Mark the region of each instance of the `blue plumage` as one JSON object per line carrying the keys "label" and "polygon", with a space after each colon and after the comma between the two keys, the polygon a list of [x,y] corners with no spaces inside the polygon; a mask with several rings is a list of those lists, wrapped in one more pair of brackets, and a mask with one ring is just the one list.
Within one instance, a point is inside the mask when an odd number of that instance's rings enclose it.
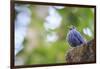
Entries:
{"label": "blue plumage", "polygon": [[76,29],[77,28],[74,27],[70,28],[70,29],[67,35],[67,39],[69,44],[73,47],[79,46],[84,43],[84,39],[81,35]]}

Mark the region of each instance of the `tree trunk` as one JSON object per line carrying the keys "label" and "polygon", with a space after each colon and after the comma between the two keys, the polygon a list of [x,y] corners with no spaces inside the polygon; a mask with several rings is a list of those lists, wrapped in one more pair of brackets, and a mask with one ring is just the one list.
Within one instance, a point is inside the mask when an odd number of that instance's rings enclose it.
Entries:
{"label": "tree trunk", "polygon": [[69,63],[82,63],[91,62],[95,62],[96,60],[96,46],[94,38],[93,40],[89,41],[85,44],[81,45],[83,46],[78,47],[74,47],[70,48],[68,52],[67,51],[66,56],[65,59],[66,57],[66,62]]}

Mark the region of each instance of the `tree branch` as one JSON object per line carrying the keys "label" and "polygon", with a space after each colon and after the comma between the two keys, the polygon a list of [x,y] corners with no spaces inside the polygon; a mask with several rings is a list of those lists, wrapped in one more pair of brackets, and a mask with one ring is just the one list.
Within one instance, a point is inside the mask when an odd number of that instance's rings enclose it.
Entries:
{"label": "tree branch", "polygon": [[69,50],[66,54],[66,58],[65,56],[66,60],[66,62],[69,63],[79,63],[90,62],[94,62],[96,57],[96,50],[95,52],[96,48],[95,44],[96,46],[95,41],[94,39],[92,40],[87,42],[87,44],[83,44],[82,46],[78,47],[73,47],[70,49]]}

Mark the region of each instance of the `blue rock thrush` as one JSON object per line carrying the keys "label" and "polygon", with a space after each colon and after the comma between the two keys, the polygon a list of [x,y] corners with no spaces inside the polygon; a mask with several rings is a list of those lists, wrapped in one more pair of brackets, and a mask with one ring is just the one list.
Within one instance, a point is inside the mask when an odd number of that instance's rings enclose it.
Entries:
{"label": "blue rock thrush", "polygon": [[74,26],[72,26],[69,31],[67,35],[67,38],[65,39],[67,39],[70,46],[73,47],[81,46],[81,44],[85,43],[85,41],[81,34],[78,32]]}

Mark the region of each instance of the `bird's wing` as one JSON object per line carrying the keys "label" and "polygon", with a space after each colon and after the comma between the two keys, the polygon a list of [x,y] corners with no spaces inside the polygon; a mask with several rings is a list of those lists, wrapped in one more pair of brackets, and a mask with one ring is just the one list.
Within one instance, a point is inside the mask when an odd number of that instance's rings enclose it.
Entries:
{"label": "bird's wing", "polygon": [[74,36],[81,42],[79,43],[83,43],[84,41],[84,39],[80,33],[76,30],[72,31],[74,32]]}
{"label": "bird's wing", "polygon": [[68,37],[68,41],[71,46],[76,46],[80,44],[80,42],[75,35],[76,31],[75,33],[72,29],[72,31],[70,31]]}

